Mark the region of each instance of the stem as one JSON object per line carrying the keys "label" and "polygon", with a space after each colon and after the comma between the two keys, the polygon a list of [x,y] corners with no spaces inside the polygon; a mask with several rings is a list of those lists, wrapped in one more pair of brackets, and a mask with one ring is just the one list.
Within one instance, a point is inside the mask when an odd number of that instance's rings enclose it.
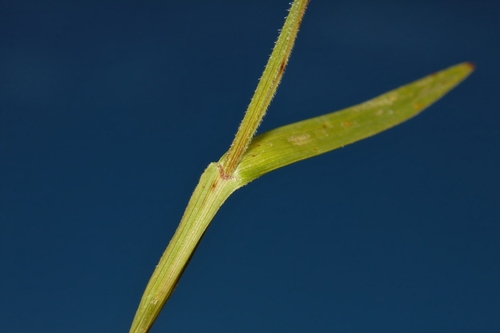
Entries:
{"label": "stem", "polygon": [[131,333],[147,333],[174,289],[191,256],[213,217],[223,203],[232,192],[242,185],[234,179],[224,179],[221,175],[220,165],[212,162],[203,173],[197,186],[194,191],[179,225],[173,237],[168,245],[147,285],[139,305],[130,330]]}
{"label": "stem", "polygon": [[232,176],[257,129],[273,97],[280,82],[292,50],[306,7],[309,0],[295,0],[290,8],[289,13],[260,80],[235,137],[228,151],[220,161],[225,174],[228,178]]}
{"label": "stem", "polygon": [[179,225],[172,239],[168,245],[146,287],[130,329],[131,333],[147,333],[176,285],[196,247],[214,216],[222,204],[232,192],[245,184],[233,174],[239,163],[267,109],[281,79],[293,46],[308,0],[295,0],[291,8],[260,81],[233,142],[229,150],[221,159],[219,163],[211,163],[203,173],[197,186],[194,191]]}

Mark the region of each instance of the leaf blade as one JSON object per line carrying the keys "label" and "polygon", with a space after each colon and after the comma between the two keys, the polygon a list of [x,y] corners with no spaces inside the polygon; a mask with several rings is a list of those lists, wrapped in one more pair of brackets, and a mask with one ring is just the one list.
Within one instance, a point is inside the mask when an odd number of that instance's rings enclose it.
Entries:
{"label": "leaf blade", "polygon": [[440,98],[466,78],[472,71],[474,67],[471,63],[462,63],[430,75],[381,95],[363,103],[335,112],[327,114],[277,128],[259,135],[253,139],[236,171],[237,177],[247,183],[271,171],[289,164],[321,154],[374,135],[399,124],[415,116]]}

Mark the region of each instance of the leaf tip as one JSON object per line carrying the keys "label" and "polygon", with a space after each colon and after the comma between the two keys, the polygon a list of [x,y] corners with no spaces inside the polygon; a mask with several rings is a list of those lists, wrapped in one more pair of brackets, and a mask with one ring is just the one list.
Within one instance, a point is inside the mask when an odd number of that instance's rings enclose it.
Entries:
{"label": "leaf tip", "polygon": [[475,66],[476,67],[474,63],[472,62],[466,62],[465,64],[469,69],[471,71],[475,70]]}

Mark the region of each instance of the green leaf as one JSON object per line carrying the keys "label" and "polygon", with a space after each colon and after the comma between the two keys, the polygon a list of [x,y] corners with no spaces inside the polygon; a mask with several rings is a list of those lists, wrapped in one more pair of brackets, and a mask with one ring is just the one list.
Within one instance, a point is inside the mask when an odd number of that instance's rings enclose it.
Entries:
{"label": "green leaf", "polygon": [[462,63],[430,75],[365,102],[342,110],[277,128],[259,135],[253,139],[234,174],[245,184],[271,171],[289,164],[324,153],[371,136],[390,128],[407,120],[416,115],[440,98],[468,76],[472,71],[474,67],[471,63]]}

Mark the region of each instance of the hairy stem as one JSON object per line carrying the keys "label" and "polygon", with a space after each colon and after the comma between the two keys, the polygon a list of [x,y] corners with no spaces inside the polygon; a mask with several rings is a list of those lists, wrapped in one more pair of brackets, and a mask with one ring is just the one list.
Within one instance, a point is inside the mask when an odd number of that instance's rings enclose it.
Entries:
{"label": "hairy stem", "polygon": [[292,5],[283,27],[254,94],[249,105],[230,148],[221,160],[221,164],[226,175],[231,176],[234,172],[242,158],[264,115],[277,89],[282,77],[293,47],[300,25],[309,0],[295,0]]}

